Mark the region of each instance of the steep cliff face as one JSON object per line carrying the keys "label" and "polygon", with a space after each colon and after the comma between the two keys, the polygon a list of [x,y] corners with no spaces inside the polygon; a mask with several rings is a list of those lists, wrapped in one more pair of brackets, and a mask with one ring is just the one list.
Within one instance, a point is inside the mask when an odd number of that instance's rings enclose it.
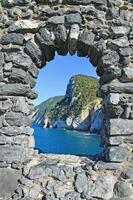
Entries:
{"label": "steep cliff face", "polygon": [[45,120],[45,123],[48,123],[49,116],[51,111],[55,106],[58,103],[56,102],[60,102],[64,97],[65,96],[54,96],[56,97],[52,97],[47,100],[36,106],[35,107],[33,111],[33,123],[38,124],[39,124],[43,125],[44,123]]}
{"label": "steep cliff face", "polygon": [[[83,75],[77,75],[73,77],[72,77],[69,82],[67,86],[67,88],[65,96],[58,99],[57,97],[49,100],[48,101],[41,104],[37,107],[36,107],[35,122],[41,124],[45,127],[50,128],[48,127],[57,128],[65,128],[74,130],[87,131],[91,130],[93,132],[99,132],[101,128],[102,124],[102,113],[100,108],[98,105],[100,104],[100,100],[97,96],[96,98],[96,93],[98,86],[98,80],[95,78]],[[48,105],[50,101],[53,101],[54,99],[54,103],[52,103],[52,107]],[[50,107],[50,109],[46,109],[46,103],[47,103],[47,107]],[[44,109],[45,107],[46,111],[44,113]]]}

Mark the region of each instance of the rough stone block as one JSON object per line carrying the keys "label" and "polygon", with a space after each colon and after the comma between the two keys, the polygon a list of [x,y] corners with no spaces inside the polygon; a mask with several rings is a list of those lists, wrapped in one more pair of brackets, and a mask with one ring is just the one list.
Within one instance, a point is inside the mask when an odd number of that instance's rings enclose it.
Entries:
{"label": "rough stone block", "polygon": [[129,160],[130,154],[128,149],[129,148],[120,146],[118,147],[111,147],[106,150],[106,157],[107,161],[114,162],[125,162]]}
{"label": "rough stone block", "polygon": [[77,51],[79,52],[77,52],[79,56],[84,56],[88,55],[89,47],[93,44],[95,36],[94,33],[86,29],[84,29],[82,33],[80,35],[78,40],[78,44]]}
{"label": "rough stone block", "polygon": [[133,94],[133,85],[132,81],[131,83],[122,83],[120,82],[116,79],[107,84],[105,84],[102,86],[101,87],[101,91],[103,94],[116,93],[122,93],[129,94]]}
{"label": "rough stone block", "polygon": [[115,135],[113,136],[120,135],[124,135],[122,136],[126,135],[124,136],[129,135],[133,135],[133,122],[132,120],[128,120],[119,118],[118,119],[114,119],[106,120],[105,125],[107,130],[107,134],[110,135]]}
{"label": "rough stone block", "polygon": [[52,16],[54,17],[50,17],[48,20],[48,23],[57,25],[60,24],[64,24],[65,22],[65,16]]}
{"label": "rough stone block", "polygon": [[31,20],[33,21],[29,20],[18,20],[16,21],[12,24],[9,26],[8,31],[9,32],[17,32],[24,33],[28,32],[29,33],[33,33],[37,31],[39,23],[37,21]]}
{"label": "rough stone block", "polygon": [[27,116],[23,116],[25,115],[23,113],[19,113],[18,111],[18,113],[14,112],[8,112],[5,117],[5,119],[9,125],[14,126],[19,126],[17,127],[28,125],[30,124],[30,122]]}
{"label": "rough stone block", "polygon": [[18,178],[19,180],[21,176],[21,172],[19,170],[15,170],[8,168],[0,168],[0,181],[1,179],[0,184],[0,199],[10,199],[12,195],[13,195],[15,190],[17,189],[18,183]]}
{"label": "rough stone block", "polygon": [[79,13],[76,13],[72,14],[66,15],[66,23],[73,24],[81,24],[82,20],[81,15]]}
{"label": "rough stone block", "polygon": [[22,147],[18,146],[4,145],[0,145],[0,153],[1,151],[0,156],[0,161],[6,161],[8,163],[14,163],[12,162],[17,163],[21,162],[19,163],[21,163],[25,161],[26,160],[25,153],[24,149]]}
{"label": "rough stone block", "polygon": [[70,55],[74,55],[76,52],[77,48],[77,44],[80,31],[80,29],[78,25],[76,24],[75,24],[71,26],[70,34],[69,35],[69,39],[67,40],[69,40],[68,44],[68,48]]}
{"label": "rough stone block", "polygon": [[42,60],[41,56],[42,58],[42,53],[39,47],[32,42],[33,41],[28,41],[26,44],[25,48],[25,52],[30,56],[33,61],[33,63],[34,61],[36,65],[39,66],[41,65]]}
{"label": "rough stone block", "polygon": [[0,84],[0,95],[3,96],[26,96],[31,99],[33,99],[37,98],[37,94],[33,91],[30,89],[28,85],[16,84]]}
{"label": "rough stone block", "polygon": [[63,0],[63,3],[66,4],[79,5],[87,5],[91,3],[97,4],[98,5],[102,5],[103,3],[103,5],[107,2],[104,0]]}
{"label": "rough stone block", "polygon": [[24,36],[21,34],[14,33],[10,33],[8,34],[7,34],[1,37],[3,38],[0,39],[0,43],[4,45],[10,44],[11,43],[17,45],[23,45],[24,40]]}

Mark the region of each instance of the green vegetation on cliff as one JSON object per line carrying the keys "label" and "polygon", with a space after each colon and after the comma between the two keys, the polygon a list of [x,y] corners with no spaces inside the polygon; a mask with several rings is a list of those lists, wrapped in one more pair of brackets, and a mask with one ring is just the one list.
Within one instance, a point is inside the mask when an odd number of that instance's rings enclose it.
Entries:
{"label": "green vegetation on cliff", "polygon": [[96,97],[96,92],[98,88],[98,81],[96,78],[84,75],[76,75],[71,78],[67,87],[67,89],[65,97],[59,102],[56,105],[52,111],[51,115],[52,119],[61,119],[65,120],[66,118],[71,116],[78,117],[81,112],[87,108],[93,109],[92,108],[96,103],[96,102],[98,99],[98,97]]}
{"label": "green vegetation on cliff", "polygon": [[60,119],[61,120],[66,121],[67,118],[72,118],[74,119],[78,117],[83,119],[84,117],[80,115],[82,115],[86,113],[90,113],[93,107],[99,102],[99,98],[96,95],[96,94],[98,87],[98,81],[96,78],[84,75],[77,75],[70,78],[67,88],[65,96],[58,96],[51,98],[37,106],[35,108],[36,113],[34,117],[35,124],[36,122],[43,123],[46,118],[50,121],[52,120],[56,120]]}
{"label": "green vegetation on cliff", "polygon": [[36,122],[41,122],[47,115],[49,119],[50,118],[50,114],[52,109],[54,108],[57,103],[61,101],[64,97],[65,96],[54,96],[56,97],[52,97],[38,105],[34,108],[34,111],[35,115],[33,116],[33,120],[36,124]]}

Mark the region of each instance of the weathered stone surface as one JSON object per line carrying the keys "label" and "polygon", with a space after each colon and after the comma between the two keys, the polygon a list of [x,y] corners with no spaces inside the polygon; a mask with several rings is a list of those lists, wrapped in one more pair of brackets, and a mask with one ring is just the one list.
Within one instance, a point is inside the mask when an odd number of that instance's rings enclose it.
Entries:
{"label": "weathered stone surface", "polygon": [[63,56],[67,54],[68,50],[67,39],[67,31],[64,25],[59,25],[56,30],[55,37],[55,41],[56,49],[59,55],[63,55]]}
{"label": "weathered stone surface", "polygon": [[107,96],[107,102],[113,105],[118,105],[118,104],[120,101],[120,95],[119,94],[111,93]]}
{"label": "weathered stone surface", "polygon": [[8,95],[6,96],[22,96],[20,95],[24,96],[23,95],[28,97],[32,99],[35,99],[37,96],[37,94],[30,89],[29,86],[20,84],[6,84],[8,85],[4,84],[0,84],[0,95],[4,96]]}
{"label": "weathered stone surface", "polygon": [[113,162],[121,162],[128,161],[130,155],[129,152],[128,148],[126,147],[118,146],[120,147],[112,147],[108,148],[108,150],[106,152],[107,160]]}
{"label": "weathered stone surface", "polygon": [[86,199],[90,199],[90,198],[94,197],[98,199],[110,200],[113,196],[113,191],[115,183],[116,182],[115,177],[111,176],[109,176],[103,175],[105,176],[100,176],[96,179],[92,185],[90,185],[87,191],[83,193],[83,197]]}
{"label": "weathered stone surface", "polygon": [[79,13],[74,13],[76,14],[72,14],[66,15],[66,23],[73,24],[81,24],[82,20],[82,19]]}
{"label": "weathered stone surface", "polygon": [[11,43],[15,45],[23,45],[24,41],[24,38],[22,34],[10,33],[8,34],[7,34],[1,37],[3,38],[0,39],[0,43],[4,45],[10,44]]}
{"label": "weathered stone surface", "polygon": [[8,112],[5,117],[6,120],[9,125],[14,126],[19,126],[19,127],[23,125],[28,125],[30,123],[27,117],[25,116],[23,116],[25,115],[21,113],[9,112]]}
{"label": "weathered stone surface", "polygon": [[33,129],[32,129],[29,127],[17,127],[9,126],[7,127],[2,127],[0,130],[0,135],[14,136],[19,135],[25,135],[29,136],[33,134]]}
{"label": "weathered stone surface", "polygon": [[63,0],[63,3],[75,5],[86,5],[90,3],[99,4],[97,5],[105,4],[105,0]]}
{"label": "weathered stone surface", "polygon": [[106,120],[106,124],[107,134],[112,135],[131,135],[133,134],[132,129],[133,131],[133,125],[132,120],[128,120],[119,118],[118,119],[114,119]]}
{"label": "weathered stone surface", "polygon": [[80,31],[80,29],[78,25],[76,24],[75,24],[71,26],[71,28],[69,36],[68,48],[70,55],[74,55],[76,52],[77,48],[77,44]]}
{"label": "weathered stone surface", "polygon": [[38,31],[40,32],[36,34],[36,40],[39,44],[42,49],[43,53],[44,52],[46,60],[49,61],[53,59],[54,59],[55,51],[55,47],[53,38],[52,38],[50,33],[47,29],[43,28],[42,28]]}
{"label": "weathered stone surface", "polygon": [[107,0],[109,6],[120,6],[122,4],[122,0]]}
{"label": "weathered stone surface", "polygon": [[114,190],[117,196],[121,198],[130,197],[131,196],[132,198],[133,194],[133,190],[130,184],[123,182],[117,182],[115,185],[115,186]]}
{"label": "weathered stone surface", "polygon": [[99,65],[103,65],[103,67],[109,67],[109,66],[117,64],[119,61],[119,56],[117,52],[115,51],[109,51],[107,54],[102,57],[98,64]]}
{"label": "weathered stone surface", "polygon": [[95,36],[94,33],[93,33],[90,31],[86,29],[85,28],[81,34],[80,34],[78,42],[78,46],[77,49],[78,47],[78,52],[77,52],[79,56],[84,56],[88,55],[89,47],[93,44]]}
{"label": "weathered stone surface", "polygon": [[120,36],[127,35],[129,32],[129,28],[124,26],[112,26],[111,29],[112,33],[113,31],[114,36]]}
{"label": "weathered stone surface", "polygon": [[122,176],[123,177],[126,179],[133,179],[133,169],[131,168],[127,169],[124,173],[123,171]]}
{"label": "weathered stone surface", "polygon": [[21,174],[21,172],[17,170],[15,170],[8,168],[0,168],[0,181],[1,179],[0,184],[0,199],[4,199],[2,198],[8,199],[12,196],[18,185],[18,179],[20,178]]}
{"label": "weathered stone surface", "polygon": [[110,82],[111,83],[106,84],[101,87],[101,91],[105,94],[114,93],[121,93],[132,94],[133,92],[133,83],[122,83],[117,80],[114,80]]}
{"label": "weathered stone surface", "polygon": [[124,68],[122,72],[123,72],[122,81],[123,82],[133,82],[133,68],[131,67],[127,67],[125,68]]}
{"label": "weathered stone surface", "polygon": [[8,29],[8,32],[15,32],[19,33],[18,32],[22,33],[26,32],[30,32],[32,33],[37,31],[38,27],[39,24],[35,21],[25,20],[17,20],[17,21],[10,25]]}
{"label": "weathered stone surface", "polygon": [[87,178],[85,174],[83,172],[82,174],[78,174],[75,181],[75,188],[77,192],[81,193],[85,190],[87,189]]}
{"label": "weathered stone surface", "polygon": [[39,66],[41,65],[42,59],[42,53],[39,47],[32,42],[33,41],[28,41],[26,44],[25,48],[25,52],[32,58],[33,62],[35,62],[36,65]]}
{"label": "weathered stone surface", "polygon": [[16,163],[20,162],[20,163],[24,162],[25,158],[25,156],[24,149],[22,147],[18,146],[4,145],[5,146],[1,145],[0,146],[0,152],[1,150],[0,159],[2,161],[6,161],[8,163],[14,163],[12,162]]}
{"label": "weathered stone surface", "polygon": [[127,37],[126,36],[116,39],[112,40],[110,44],[110,45],[114,47],[115,49],[120,48],[128,47],[129,46],[129,42]]}
{"label": "weathered stone surface", "polygon": [[29,58],[31,57],[29,57],[25,54],[19,54],[21,53],[15,54],[17,53],[13,53],[11,54],[6,54],[6,58],[5,58],[7,62],[14,62],[12,63],[16,66],[15,67],[21,68],[25,70],[26,70],[31,66],[33,65],[32,60]]}
{"label": "weathered stone surface", "polygon": [[21,5],[25,6],[23,5],[28,4],[30,3],[30,0],[22,0],[24,1],[20,0],[16,0],[18,1],[14,0],[10,1],[11,0],[2,0],[2,2],[3,6],[8,7],[10,7],[16,5],[23,6]]}
{"label": "weathered stone surface", "polygon": [[65,20],[65,16],[54,16],[50,18],[49,17],[48,23],[57,25],[60,24],[64,24]]}

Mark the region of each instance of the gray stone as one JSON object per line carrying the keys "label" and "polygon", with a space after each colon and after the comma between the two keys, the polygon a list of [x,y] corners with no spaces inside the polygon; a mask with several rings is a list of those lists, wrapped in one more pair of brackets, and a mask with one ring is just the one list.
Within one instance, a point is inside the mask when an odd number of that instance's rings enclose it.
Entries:
{"label": "gray stone", "polygon": [[14,126],[18,126],[19,127],[25,125],[29,125],[30,123],[28,119],[28,117],[24,116],[25,115],[21,113],[9,112],[8,112],[5,117],[6,120],[9,125]]}
{"label": "gray stone", "polygon": [[48,20],[48,23],[57,25],[58,24],[64,24],[65,20],[65,16],[52,16],[54,17],[50,17]]}
{"label": "gray stone", "polygon": [[74,191],[70,192],[69,192],[65,194],[65,200],[81,200],[80,195],[81,194],[79,194]]}
{"label": "gray stone", "polygon": [[100,161],[99,161],[95,164],[94,169],[97,170],[114,170],[121,169],[122,168],[121,163],[112,163]]}
{"label": "gray stone", "polygon": [[46,60],[49,61],[53,59],[54,59],[55,53],[55,47],[53,38],[52,38],[50,33],[47,29],[43,28],[42,28],[38,31],[40,32],[35,35],[36,40],[39,44],[41,48],[45,55]]}
{"label": "gray stone", "polygon": [[114,177],[110,175],[109,176],[103,175],[104,176],[99,176],[94,182],[93,184],[88,187],[87,192],[86,190],[83,194],[83,197],[86,199],[91,199],[92,197],[105,200],[110,200],[113,196],[113,191],[115,183],[116,182],[115,177]]}
{"label": "gray stone", "polygon": [[24,96],[22,95],[29,97],[31,99],[35,99],[37,96],[37,94],[28,87],[30,86],[19,84],[0,84],[0,95],[5,96],[7,95],[12,96],[22,96],[20,95]]}
{"label": "gray stone", "polygon": [[34,20],[30,21],[32,20],[28,20],[24,19],[26,20],[18,20],[14,22],[14,23],[9,26],[8,31],[9,32],[25,33],[28,32],[35,33],[38,29],[38,25],[40,25],[36,22],[38,21],[32,21]]}
{"label": "gray stone", "polygon": [[32,114],[30,113],[32,108],[26,101],[26,98],[24,97],[14,97],[12,101],[13,101],[12,111],[17,112],[21,112],[27,115],[28,115]]}
{"label": "gray stone", "polygon": [[91,3],[93,3],[99,5],[103,4],[104,5],[105,4],[105,0],[63,0],[63,3],[75,5],[87,5]]}
{"label": "gray stone", "polygon": [[121,79],[122,79],[122,82],[133,82],[133,68],[131,67],[127,67],[123,69],[122,72],[123,72],[122,75],[123,75]]}
{"label": "gray stone", "polygon": [[67,38],[67,31],[64,25],[59,25],[56,29],[55,37],[55,41],[56,49],[59,55],[63,55],[64,56],[66,55],[68,51]]}
{"label": "gray stone", "polygon": [[123,171],[122,176],[123,177],[126,179],[133,179],[133,169],[131,168],[127,169],[124,173]]}
{"label": "gray stone", "polygon": [[113,48],[114,46],[114,49],[120,48],[124,48],[129,46],[129,44],[128,37],[126,36],[122,37],[121,37],[117,39],[112,40],[110,44]]}
{"label": "gray stone", "polygon": [[102,57],[103,53],[106,49],[106,44],[104,40],[102,39],[100,40],[96,43],[92,45],[94,46],[91,46],[89,53],[91,63],[95,66],[97,66],[99,59]]}
{"label": "gray stone", "polygon": [[9,77],[10,82],[13,83],[17,83],[28,84],[29,82],[29,74],[23,70],[18,68],[13,68],[10,76]]}
{"label": "gray stone", "polygon": [[133,83],[122,83],[120,82],[116,79],[107,84],[105,84],[102,86],[101,87],[101,92],[103,92],[103,94],[116,93],[121,93],[132,94],[133,92]]}
{"label": "gray stone", "polygon": [[5,63],[4,60],[4,52],[3,54],[0,50],[0,66],[4,64]]}
{"label": "gray stone", "polygon": [[31,75],[33,78],[37,78],[39,73],[39,69],[33,64],[29,67],[28,71]]}
{"label": "gray stone", "polygon": [[122,0],[107,0],[109,6],[121,6],[122,2]]}
{"label": "gray stone", "polygon": [[14,0],[10,1],[11,0],[2,0],[2,5],[6,7],[11,7],[15,5],[23,6],[21,5],[25,6],[23,5],[28,4],[30,3],[30,0],[22,0],[24,1],[20,0],[16,0],[18,1]]}
{"label": "gray stone", "polygon": [[42,53],[39,47],[32,42],[33,41],[28,41],[26,44],[25,48],[25,52],[30,56],[33,62],[36,62],[34,63],[38,66],[40,66],[42,62]]}
{"label": "gray stone", "polygon": [[106,120],[105,124],[108,136],[109,135],[113,135],[111,136],[115,135],[113,136],[118,135],[131,135],[133,134],[132,129],[133,131],[133,125],[132,120],[128,120],[119,118],[118,119],[114,119]]}
{"label": "gray stone", "polygon": [[10,63],[6,63],[4,66],[4,71],[9,72],[10,72],[13,66],[12,62],[8,62]]}
{"label": "gray stone", "polygon": [[127,147],[120,146],[116,147],[118,146],[114,147],[111,147],[106,150],[106,159],[111,162],[124,162],[128,161],[130,155],[129,151]]}
{"label": "gray stone", "polygon": [[33,179],[31,180],[37,179],[41,177],[45,177],[46,175],[45,171],[46,167],[46,163],[44,162],[39,164],[35,166],[33,166],[30,170],[30,171],[28,175],[28,178]]}
{"label": "gray stone", "polygon": [[0,199],[7,199],[11,198],[11,197],[16,189],[18,185],[18,180],[20,177],[21,176],[20,171],[11,169],[9,168],[2,168],[4,169],[0,169],[0,181],[1,179],[0,184]]}
{"label": "gray stone", "polygon": [[79,191],[77,192],[81,193],[85,190],[87,189],[87,177],[83,172],[82,174],[78,174],[76,177],[75,184],[74,183],[76,191]]}
{"label": "gray stone", "polygon": [[76,24],[75,24],[71,26],[71,28],[69,36],[68,48],[70,55],[74,55],[76,53],[78,40],[80,29],[78,25]]}
{"label": "gray stone", "polygon": [[25,54],[19,54],[21,53],[15,54],[17,53],[13,53],[11,54],[6,54],[6,61],[9,62],[14,62],[12,63],[16,66],[15,67],[21,68],[25,70],[27,70],[31,65],[32,67],[32,63],[33,64],[31,59],[30,58],[30,57]]}
{"label": "gray stone", "polygon": [[10,33],[8,34],[7,34],[1,37],[3,38],[0,39],[0,43],[4,45],[10,44],[11,43],[15,45],[23,45],[24,41],[24,36],[21,34],[14,33]]}
{"label": "gray stone", "polygon": [[11,136],[24,135],[31,136],[33,133],[33,129],[32,129],[28,127],[17,127],[10,126],[6,127],[2,127],[0,130],[0,135],[4,135],[2,134],[9,136]]}
{"label": "gray stone", "polygon": [[81,15],[78,13],[74,13],[76,14],[72,14],[66,15],[66,23],[73,24],[81,24],[82,20]]}
{"label": "gray stone", "polygon": [[3,145],[5,146],[1,145],[0,146],[0,152],[1,152],[0,156],[0,160],[2,161],[6,161],[8,163],[14,163],[12,162],[17,163],[22,163],[26,160],[24,148],[23,148],[19,146]]}
{"label": "gray stone", "polygon": [[78,48],[77,52],[79,56],[84,56],[88,55],[89,47],[93,44],[95,36],[94,33],[86,29],[84,29],[82,33],[80,35],[78,41],[78,45],[77,49]]}
{"label": "gray stone", "polygon": [[108,144],[113,146],[114,145],[121,145],[123,142],[123,138],[120,136],[114,136],[116,137],[112,136],[114,137],[109,137],[107,138],[107,142]]}
{"label": "gray stone", "polygon": [[115,51],[108,51],[108,53],[102,57],[98,64],[98,65],[102,66],[100,65],[103,65],[103,67],[108,67],[112,65],[114,65],[118,63],[120,58],[119,57],[118,53]]}
{"label": "gray stone", "polygon": [[124,26],[112,26],[111,29],[112,33],[113,31],[114,36],[120,36],[127,35],[129,32],[129,28]]}
{"label": "gray stone", "polygon": [[121,198],[130,197],[132,197],[133,195],[133,190],[130,184],[123,182],[117,182],[115,185],[115,186],[114,190],[116,195]]}

